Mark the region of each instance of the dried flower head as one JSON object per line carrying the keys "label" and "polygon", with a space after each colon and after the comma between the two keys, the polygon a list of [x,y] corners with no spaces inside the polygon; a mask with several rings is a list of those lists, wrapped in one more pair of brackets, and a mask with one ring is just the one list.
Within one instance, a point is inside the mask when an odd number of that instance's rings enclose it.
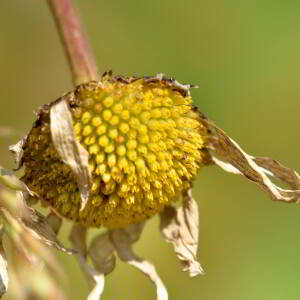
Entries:
{"label": "dried flower head", "polygon": [[[77,252],[76,256],[85,274],[94,284],[89,300],[99,299],[104,289],[104,276],[112,272],[115,266],[115,253],[122,260],[136,267],[152,280],[157,290],[157,299],[164,300],[168,298],[167,292],[153,265],[135,255],[131,247],[140,237],[145,220],[156,214],[160,215],[160,229],[164,239],[172,244],[184,270],[192,277],[204,273],[197,259],[198,237],[198,210],[197,203],[191,195],[192,182],[201,166],[215,164],[229,172],[242,175],[257,184],[275,200],[287,202],[298,202],[300,198],[300,179],[297,173],[268,158],[259,158],[247,154],[223,131],[194,107],[189,92],[190,85],[184,85],[162,76],[137,78],[133,77],[127,78],[105,73],[100,81],[93,81],[77,86],[75,90],[40,109],[32,129],[27,137],[11,148],[19,164],[25,166],[25,174],[21,179],[23,188],[51,207],[55,214],[73,220],[74,224],[70,238]],[[85,240],[87,228],[92,226],[109,228],[106,232],[96,236],[88,249]],[[272,175],[291,186],[291,190],[282,189],[271,182]],[[91,257],[93,267],[87,263],[86,257]],[[180,205],[173,205],[177,201]]]}
{"label": "dried flower head", "polygon": [[98,82],[91,82],[77,87],[75,91],[65,97],[71,109],[76,139],[88,153],[88,170],[91,175],[91,186],[89,198],[84,208],[81,211],[80,192],[71,170],[60,158],[51,139],[49,110],[46,106],[40,111],[38,120],[28,136],[24,148],[23,160],[25,168],[25,174],[22,180],[52,206],[61,215],[87,226],[104,226],[110,228],[116,228],[126,225],[140,222],[162,211],[164,207],[176,200],[181,193],[191,187],[191,182],[203,161],[203,149],[206,132],[191,104],[192,100],[187,88],[173,81],[161,77],[137,78],[128,78],[114,77],[108,74]]}

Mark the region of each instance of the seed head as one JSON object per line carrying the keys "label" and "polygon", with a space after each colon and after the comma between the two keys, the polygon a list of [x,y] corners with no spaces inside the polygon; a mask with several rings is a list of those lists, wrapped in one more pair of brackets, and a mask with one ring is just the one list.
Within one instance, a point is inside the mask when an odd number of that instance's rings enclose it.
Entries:
{"label": "seed head", "polygon": [[182,191],[188,189],[202,162],[202,152],[205,136],[205,130],[191,104],[192,100],[187,88],[174,81],[159,77],[147,78],[129,78],[113,77],[109,74],[103,77],[100,82],[91,82],[77,87],[69,104],[73,119],[73,125],[77,141],[89,152],[89,170],[92,176],[92,185],[89,200],[84,210],[80,211],[80,194],[69,167],[62,163],[52,143],[49,125],[49,113],[45,108],[27,139],[24,151],[25,174],[23,178],[30,188],[39,194],[60,214],[88,226],[104,226],[112,228],[143,221],[159,212],[167,205],[179,197]]}

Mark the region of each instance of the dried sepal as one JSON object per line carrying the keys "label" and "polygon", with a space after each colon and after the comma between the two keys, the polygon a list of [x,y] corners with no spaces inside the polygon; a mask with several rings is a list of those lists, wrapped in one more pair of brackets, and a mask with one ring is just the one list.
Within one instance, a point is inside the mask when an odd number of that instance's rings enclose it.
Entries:
{"label": "dried sepal", "polygon": [[[207,140],[207,148],[211,157],[211,161],[222,168],[226,171],[236,174],[240,174],[244,176],[248,179],[254,182],[270,195],[273,200],[285,202],[300,202],[300,177],[296,172],[283,166],[276,161],[269,158],[257,158],[244,152],[237,143],[228,136],[223,130],[219,128],[210,120],[204,118],[201,120],[210,132],[210,136]],[[292,190],[281,188],[272,183],[268,176],[273,176],[290,185]]]}
{"label": "dried sepal", "polygon": [[3,226],[1,226],[0,231],[0,298],[6,293],[8,286],[8,276],[7,263],[5,251],[3,246],[3,242],[2,240],[4,231]]}
{"label": "dried sepal", "polygon": [[197,260],[198,239],[199,229],[199,215],[197,202],[192,198],[191,188],[187,191],[183,192],[182,196],[183,200],[182,206],[176,208],[169,206],[164,209],[160,215],[160,230],[165,240],[173,245],[176,255],[181,262],[184,271],[188,271],[189,275],[192,277],[196,276],[200,274],[204,274],[203,270],[200,264]]}
{"label": "dried sepal", "polygon": [[52,140],[55,148],[60,156],[63,162],[71,168],[79,188],[81,197],[81,210],[83,210],[88,200],[91,183],[91,175],[88,169],[88,152],[77,142],[72,124],[72,116],[67,102],[63,97],[61,100],[53,104],[50,109],[50,124]]}
{"label": "dried sepal", "polygon": [[168,300],[168,294],[166,289],[162,281],[157,273],[155,267],[151,263],[146,260],[140,258],[133,252],[132,248],[132,244],[137,241],[140,237],[142,230],[144,224],[133,224],[123,228],[109,231],[111,240],[113,243],[120,259],[135,267],[149,277],[156,287],[157,300]]}

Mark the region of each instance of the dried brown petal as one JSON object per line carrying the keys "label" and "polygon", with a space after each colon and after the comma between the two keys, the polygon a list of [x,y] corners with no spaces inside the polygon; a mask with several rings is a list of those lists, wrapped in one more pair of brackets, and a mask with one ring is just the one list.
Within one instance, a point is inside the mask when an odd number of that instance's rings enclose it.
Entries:
{"label": "dried brown petal", "polygon": [[65,248],[62,244],[57,238],[55,233],[51,227],[48,223],[46,218],[38,212],[28,207],[26,207],[27,210],[22,217],[21,220],[26,230],[31,233],[31,235],[41,241],[45,244],[53,247],[68,254],[74,254],[75,252],[74,250]]}
{"label": "dried brown petal", "polygon": [[273,159],[265,157],[255,157],[253,158],[257,165],[268,170],[268,174],[279,179],[283,182],[289,185],[291,188],[300,190],[300,178],[297,172],[291,169],[284,166],[277,161]]}
{"label": "dried brown petal", "polygon": [[[222,168],[226,171],[236,174],[242,174],[243,176],[259,185],[263,190],[270,194],[271,199],[286,202],[300,202],[300,180],[299,176],[296,172],[281,165],[274,160],[267,158],[257,158],[249,155],[242,150],[239,145],[228,136],[224,131],[219,128],[212,122],[206,119],[201,120],[211,132],[211,137],[207,142],[208,147],[213,162]],[[291,186],[294,190],[283,189],[273,184],[267,176],[274,176]]]}
{"label": "dried brown petal", "polygon": [[116,258],[113,254],[115,250],[114,247],[109,238],[109,234],[106,232],[95,237],[91,243],[88,253],[91,258],[96,269],[99,273],[107,275],[108,274],[112,272],[115,267],[116,262]]}
{"label": "dried brown petal", "polygon": [[71,168],[79,188],[81,196],[81,210],[83,210],[88,200],[90,187],[91,187],[91,175],[88,169],[88,153],[76,140],[74,131],[72,125],[72,116],[66,101],[62,97],[62,100],[55,103],[51,106],[50,113],[50,124],[53,143],[63,162]]}
{"label": "dried brown petal", "polygon": [[163,283],[157,273],[155,268],[152,264],[147,261],[136,256],[132,249],[132,244],[138,240],[140,236],[143,226],[143,224],[132,224],[125,228],[113,230],[110,231],[110,237],[121,260],[124,261],[138,269],[142,272],[149,277],[156,287],[157,297],[158,300],[168,300],[168,294],[166,289]]}
{"label": "dried brown petal", "polygon": [[5,252],[3,245],[2,239],[4,230],[3,231],[3,227],[1,227],[0,232],[0,298],[6,293],[8,286],[8,277],[7,262]]}
{"label": "dried brown petal", "polygon": [[57,214],[52,211],[47,215],[46,220],[47,222],[52,229],[55,234],[57,235],[62,225],[62,218],[57,215]]}
{"label": "dried brown petal", "polygon": [[196,257],[198,245],[199,224],[198,203],[192,198],[191,189],[183,193],[183,202],[182,206],[175,208],[170,206],[166,207],[160,215],[160,229],[165,240],[173,245],[175,253],[183,265],[183,270],[188,272],[191,277],[204,273],[202,268]]}
{"label": "dried brown petal", "polygon": [[[18,224],[17,226],[20,233],[24,231],[28,232],[35,238],[39,240],[48,246],[52,246],[59,250],[60,250],[69,254],[73,254],[73,251],[65,248],[58,240],[54,232],[51,227],[47,222],[46,218],[38,212],[31,208],[27,205],[25,197],[26,193],[20,191],[16,192],[11,190],[6,190],[2,189],[0,193],[2,209],[2,214],[11,219],[7,222],[10,223],[15,219]],[[9,212],[10,217],[5,212]],[[25,187],[27,186],[21,182]],[[16,177],[13,179],[17,179]]]}

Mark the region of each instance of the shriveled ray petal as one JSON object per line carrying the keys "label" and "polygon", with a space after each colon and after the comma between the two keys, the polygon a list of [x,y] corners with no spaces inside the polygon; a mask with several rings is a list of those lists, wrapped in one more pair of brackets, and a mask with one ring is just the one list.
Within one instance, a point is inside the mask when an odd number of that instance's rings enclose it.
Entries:
{"label": "shriveled ray petal", "polygon": [[9,150],[13,153],[15,160],[15,161],[17,165],[17,169],[19,169],[22,165],[23,150],[23,146],[26,141],[27,137],[26,135],[25,137],[20,140],[19,142],[14,145],[9,146]]}
{"label": "shriveled ray petal", "polygon": [[71,233],[69,238],[73,245],[73,247],[79,252],[76,254],[76,258],[85,276],[88,281],[93,287],[91,291],[88,296],[87,300],[100,300],[102,294],[104,289],[104,274],[95,269],[90,265],[87,262],[85,258],[87,254],[86,243],[86,228],[78,224],[74,224],[72,228]]}
{"label": "shriveled ray petal", "polygon": [[21,220],[26,229],[36,238],[41,241],[45,244],[49,246],[51,246],[59,250],[68,254],[74,254],[75,252],[74,250],[70,249],[68,249],[62,245],[62,244],[57,238],[55,233],[51,227],[48,223],[45,217],[38,212],[28,207],[27,208],[28,212],[21,218]]}
{"label": "shriveled ray petal", "polygon": [[22,181],[18,179],[12,171],[4,168],[0,166],[0,184],[1,184],[10,189],[17,191],[22,191],[26,193],[28,193],[33,196],[35,194],[31,191],[30,191],[28,187]]}
{"label": "shriveled ray petal", "polygon": [[160,300],[168,300],[168,294],[166,289],[163,283],[157,273],[155,268],[152,264],[147,261],[136,256],[132,249],[132,244],[138,240],[142,231],[143,224],[133,224],[121,229],[117,229],[109,231],[110,238],[114,245],[120,259],[135,267],[149,277],[156,287],[157,299]]}
{"label": "shriveled ray petal", "polygon": [[299,174],[295,171],[291,169],[284,166],[277,161],[273,159],[266,157],[253,157],[253,158],[257,165],[268,170],[269,171],[269,175],[277,178],[287,184],[294,189],[299,189],[300,191],[300,178]]}
{"label": "shriveled ray petal", "polygon": [[8,286],[8,277],[7,262],[4,248],[2,238],[4,229],[1,226],[0,231],[0,298],[6,293]]}
{"label": "shriveled ray petal", "polygon": [[69,238],[74,248],[84,257],[86,257],[87,251],[86,240],[87,228],[78,224],[75,223],[72,227],[71,232]]}
{"label": "shriveled ray petal", "polygon": [[38,212],[31,208],[26,204],[24,193],[19,191],[17,192],[13,192],[9,190],[1,190],[0,195],[2,203],[4,209],[9,211],[11,216],[17,220],[19,224],[23,226],[22,230],[25,230],[29,233],[35,238],[39,240],[48,246],[52,246],[59,250],[60,250],[69,254],[73,254],[73,251],[66,248],[59,242],[54,232],[51,227],[47,222],[46,218]]}
{"label": "shriveled ray petal", "polygon": [[106,275],[112,272],[115,267],[116,263],[116,259],[114,254],[113,254],[115,250],[114,246],[110,240],[109,236],[110,235],[106,232],[95,237],[92,241],[89,248],[88,253],[91,258],[96,269],[98,273],[104,274]]}
{"label": "shriveled ray petal", "polygon": [[81,210],[83,210],[88,200],[91,183],[91,175],[88,169],[88,153],[76,140],[74,130],[72,126],[72,116],[66,101],[63,99],[53,105],[50,110],[50,126],[53,143],[57,151],[65,164],[69,166],[72,170],[80,191],[81,199]]}
{"label": "shriveled ray petal", "polygon": [[202,268],[196,257],[197,255],[199,227],[199,215],[197,202],[193,199],[191,189],[183,193],[183,202],[182,206],[175,208],[170,206],[166,207],[160,215],[160,230],[165,240],[173,245],[175,253],[181,262],[184,271],[188,271],[190,276],[193,277],[204,273]]}
{"label": "shriveled ray petal", "polygon": [[95,286],[89,294],[87,300],[100,300],[104,290],[104,274],[101,273],[101,274],[94,275],[94,281],[96,282]]}
{"label": "shriveled ray petal", "polygon": [[[213,122],[206,119],[201,120],[211,132],[211,138],[207,140],[207,147],[209,150],[213,162],[218,165],[226,171],[237,174],[241,174],[258,185],[271,196],[273,200],[285,202],[300,202],[300,180],[299,176],[296,172],[281,165],[274,160],[267,158],[257,158],[249,155],[242,150],[238,144],[234,141],[222,130],[216,126]],[[273,176],[290,185],[294,189],[283,189],[273,184],[267,176]]]}
{"label": "shriveled ray petal", "polygon": [[57,235],[62,225],[62,218],[57,215],[57,214],[52,211],[47,215],[46,220],[47,222],[52,229],[55,234]]}

